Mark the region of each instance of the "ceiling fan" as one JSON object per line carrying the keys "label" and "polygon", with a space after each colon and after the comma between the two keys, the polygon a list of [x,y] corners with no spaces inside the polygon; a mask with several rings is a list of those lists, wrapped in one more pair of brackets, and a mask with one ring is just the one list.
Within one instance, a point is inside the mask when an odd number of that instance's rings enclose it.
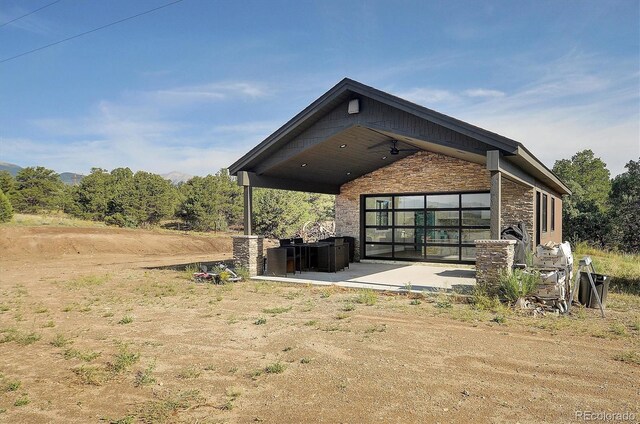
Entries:
{"label": "ceiling fan", "polygon": [[390,149],[389,150],[389,154],[392,155],[397,155],[401,153],[399,152],[416,152],[420,150],[421,149],[413,148],[408,149],[404,148],[398,148],[397,144],[399,140],[392,139],[391,140],[382,142],[368,148],[369,149],[377,148],[378,147],[389,142],[391,143]]}

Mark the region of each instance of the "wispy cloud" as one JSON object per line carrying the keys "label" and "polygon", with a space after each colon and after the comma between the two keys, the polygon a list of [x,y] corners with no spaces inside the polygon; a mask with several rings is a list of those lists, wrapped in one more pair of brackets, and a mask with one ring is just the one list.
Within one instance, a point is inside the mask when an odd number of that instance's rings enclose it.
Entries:
{"label": "wispy cloud", "polygon": [[431,88],[415,88],[407,91],[396,93],[397,96],[413,102],[427,106],[430,104],[439,103],[449,103],[458,99],[457,95],[447,90]]}
{"label": "wispy cloud", "polygon": [[466,90],[462,93],[468,97],[481,98],[500,98],[505,96],[504,92],[497,90],[478,88]]}
{"label": "wispy cloud", "polygon": [[40,133],[38,137],[24,138],[3,138],[2,143],[4,152],[11,152],[17,156],[30,158],[31,163],[22,165],[42,164],[58,170],[86,172],[92,167],[112,168],[126,166],[136,170],[144,170],[161,173],[175,170],[195,175],[205,175],[227,166],[240,156],[244,150],[258,142],[277,127],[277,123],[266,121],[240,121],[236,119],[226,124],[193,121],[175,111],[175,107],[189,105],[196,106],[206,102],[222,103],[219,107],[225,108],[230,104],[268,96],[273,90],[265,84],[249,82],[218,82],[207,84],[181,87],[150,91],[124,93],[119,100],[101,100],[85,115],[72,118],[50,118],[34,120],[32,124]]}
{"label": "wispy cloud", "polygon": [[196,102],[212,102],[233,99],[258,99],[269,95],[270,91],[265,85],[251,82],[224,82],[181,87],[159,90],[147,94],[161,101],[176,102],[182,103],[185,102],[189,103]]}
{"label": "wispy cloud", "polygon": [[507,90],[475,88],[459,91],[434,87],[416,87],[406,90],[397,95],[425,106],[435,108],[471,123],[520,141],[550,167],[559,159],[570,157],[578,151],[589,148],[604,160],[614,175],[624,171],[624,164],[630,160],[640,158],[640,124],[638,117],[640,110],[639,72],[635,61],[618,61],[607,66],[603,58],[572,52],[553,61],[544,63],[529,63],[520,61],[517,65],[519,72],[528,74],[523,78],[528,82]]}

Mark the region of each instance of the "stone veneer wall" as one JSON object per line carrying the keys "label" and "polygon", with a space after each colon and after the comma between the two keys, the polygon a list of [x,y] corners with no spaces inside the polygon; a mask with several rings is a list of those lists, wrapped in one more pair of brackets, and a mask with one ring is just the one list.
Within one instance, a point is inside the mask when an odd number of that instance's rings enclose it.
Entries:
{"label": "stone veneer wall", "polygon": [[490,190],[490,174],[483,165],[470,162],[436,153],[422,151],[362,176],[341,186],[340,194],[336,196],[335,210],[336,234],[344,236],[352,236],[356,238],[355,255],[356,260],[360,260],[360,194],[375,194],[413,192],[436,192],[459,191]]}
{"label": "stone veneer wall", "polygon": [[497,284],[501,273],[504,271],[511,274],[514,261],[515,244],[516,240],[476,240],[476,279],[478,284],[488,284],[490,285]]}
{"label": "stone veneer wall", "polygon": [[263,257],[263,236],[250,235],[252,236],[243,235],[241,236],[233,236],[233,258],[235,263],[239,266],[247,268],[250,276],[262,275],[263,271],[263,265],[264,261]]}
{"label": "stone veneer wall", "polygon": [[502,215],[502,229],[506,227],[514,225],[520,222],[524,222],[533,244],[536,241],[533,239],[534,229],[534,192],[533,188],[510,180],[503,177],[502,182],[502,199],[501,203]]}

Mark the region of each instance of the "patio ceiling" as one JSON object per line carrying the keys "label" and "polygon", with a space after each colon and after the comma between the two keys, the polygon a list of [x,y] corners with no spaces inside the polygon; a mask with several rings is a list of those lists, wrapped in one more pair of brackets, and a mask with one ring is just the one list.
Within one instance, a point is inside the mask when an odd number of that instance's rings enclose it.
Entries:
{"label": "patio ceiling", "polygon": [[[313,183],[321,182],[339,188],[342,184],[413,154],[419,150],[428,150],[482,163],[484,156],[461,151],[408,137],[404,137],[389,131],[379,131],[361,126],[353,126],[324,141],[313,146],[290,158],[283,160],[275,165],[266,169],[261,169],[261,175],[283,179],[289,178],[293,175],[301,181]],[[397,146],[401,151],[396,155],[389,154],[393,139],[397,141]]]}

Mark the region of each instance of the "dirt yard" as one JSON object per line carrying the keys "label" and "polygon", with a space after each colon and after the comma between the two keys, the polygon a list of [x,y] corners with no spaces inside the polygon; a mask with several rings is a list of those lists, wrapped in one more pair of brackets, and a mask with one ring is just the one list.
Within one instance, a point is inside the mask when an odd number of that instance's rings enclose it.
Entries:
{"label": "dirt yard", "polygon": [[635,421],[640,420],[640,297],[628,295],[611,295],[607,320],[600,320],[594,311],[579,310],[572,317],[523,317],[500,307],[478,307],[456,302],[443,295],[419,299],[361,291],[249,282],[216,286],[191,283],[186,272],[151,269],[146,267],[229,258],[231,244],[228,236],[209,237],[167,232],[94,228],[0,227],[0,422],[17,423],[248,422],[283,423],[451,422],[455,423],[576,422],[576,411],[635,413]]}

